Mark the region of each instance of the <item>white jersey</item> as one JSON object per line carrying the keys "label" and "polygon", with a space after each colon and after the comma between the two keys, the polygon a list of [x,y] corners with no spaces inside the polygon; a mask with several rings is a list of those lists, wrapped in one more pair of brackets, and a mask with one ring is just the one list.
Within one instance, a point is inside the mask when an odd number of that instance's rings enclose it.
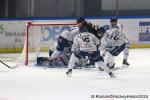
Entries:
{"label": "white jersey", "polygon": [[76,27],[72,27],[71,29],[63,31],[60,35],[61,36],[69,41],[73,41],[74,37],[79,34],[79,29]]}
{"label": "white jersey", "polygon": [[110,24],[109,29],[109,30],[114,29],[116,28],[116,30],[117,28],[120,33],[124,33],[123,26],[119,24],[118,24],[114,26],[111,26]]}
{"label": "white jersey", "polygon": [[118,24],[114,26],[111,26],[110,24],[109,29],[109,30],[113,29],[117,29],[119,33],[125,34],[124,35],[126,39],[126,43],[130,43],[129,42],[127,38],[122,25]]}
{"label": "white jersey", "polygon": [[97,47],[100,43],[100,42],[95,35],[92,34],[88,32],[84,32],[79,34],[74,38],[74,41],[72,47],[72,51],[76,51],[79,50],[88,52],[93,51],[97,51]]}
{"label": "white jersey", "polygon": [[112,30],[107,30],[102,39],[101,40],[101,48],[104,48],[108,46],[109,47],[121,46],[122,45],[125,43],[126,43],[126,38],[124,33],[121,33],[117,30],[119,29],[110,29]]}

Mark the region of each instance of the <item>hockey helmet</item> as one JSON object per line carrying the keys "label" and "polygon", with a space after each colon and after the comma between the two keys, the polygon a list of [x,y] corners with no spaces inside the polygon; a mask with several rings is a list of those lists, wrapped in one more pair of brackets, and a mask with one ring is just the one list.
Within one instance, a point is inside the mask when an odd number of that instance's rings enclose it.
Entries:
{"label": "hockey helmet", "polygon": [[110,20],[110,22],[117,22],[118,18],[116,17],[112,17]]}
{"label": "hockey helmet", "polygon": [[101,27],[97,29],[97,36],[98,38],[102,38],[106,31],[105,28]]}
{"label": "hockey helmet", "polygon": [[75,20],[77,21],[75,22],[80,23],[85,21],[84,17],[80,17]]}
{"label": "hockey helmet", "polygon": [[97,29],[97,32],[100,33],[105,33],[106,32],[105,28],[101,27]]}

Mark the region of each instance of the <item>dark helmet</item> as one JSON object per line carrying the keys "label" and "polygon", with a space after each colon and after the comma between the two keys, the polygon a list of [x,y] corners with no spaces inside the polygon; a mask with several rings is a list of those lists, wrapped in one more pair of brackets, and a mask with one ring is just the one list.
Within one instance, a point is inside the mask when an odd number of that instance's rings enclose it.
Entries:
{"label": "dark helmet", "polygon": [[97,36],[100,40],[102,38],[106,31],[103,27],[99,27],[101,28],[97,28]]}
{"label": "dark helmet", "polygon": [[97,29],[98,33],[105,33],[106,32],[105,28],[101,27]]}
{"label": "dark helmet", "polygon": [[80,17],[76,19],[77,24],[78,23],[82,23],[81,22],[85,21],[84,17]]}
{"label": "dark helmet", "polygon": [[112,17],[110,20],[110,22],[117,22],[118,18],[116,17]]}
{"label": "dark helmet", "polygon": [[82,32],[80,33],[84,32],[88,32],[87,28],[84,26],[80,26],[79,28],[79,32]]}

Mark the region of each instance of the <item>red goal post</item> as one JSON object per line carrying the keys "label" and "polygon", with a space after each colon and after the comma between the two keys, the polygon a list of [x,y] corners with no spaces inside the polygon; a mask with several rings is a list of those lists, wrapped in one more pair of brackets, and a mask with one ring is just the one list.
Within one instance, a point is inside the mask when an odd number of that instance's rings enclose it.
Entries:
{"label": "red goal post", "polygon": [[[48,26],[52,27],[55,26],[59,26],[57,27],[62,26],[77,26],[77,24],[75,23],[36,23],[28,22],[26,28],[26,38],[23,53],[25,50],[25,65],[28,65],[29,61],[29,41],[30,29],[33,27],[37,27]],[[36,38],[32,37],[34,41],[34,39]]]}

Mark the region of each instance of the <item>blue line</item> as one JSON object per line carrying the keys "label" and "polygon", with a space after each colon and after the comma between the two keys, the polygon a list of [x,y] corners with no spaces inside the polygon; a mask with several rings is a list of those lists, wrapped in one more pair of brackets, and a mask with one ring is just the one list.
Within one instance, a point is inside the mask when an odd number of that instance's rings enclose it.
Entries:
{"label": "blue line", "polygon": [[[12,21],[14,21],[17,20],[15,21],[20,20],[74,20],[78,17],[35,17],[31,18],[30,17],[26,18],[0,18],[0,21],[8,21],[6,20]],[[110,19],[112,17],[117,17],[119,19],[135,19],[146,18],[150,18],[150,16],[93,16],[95,17],[91,16],[86,16],[85,19]]]}

